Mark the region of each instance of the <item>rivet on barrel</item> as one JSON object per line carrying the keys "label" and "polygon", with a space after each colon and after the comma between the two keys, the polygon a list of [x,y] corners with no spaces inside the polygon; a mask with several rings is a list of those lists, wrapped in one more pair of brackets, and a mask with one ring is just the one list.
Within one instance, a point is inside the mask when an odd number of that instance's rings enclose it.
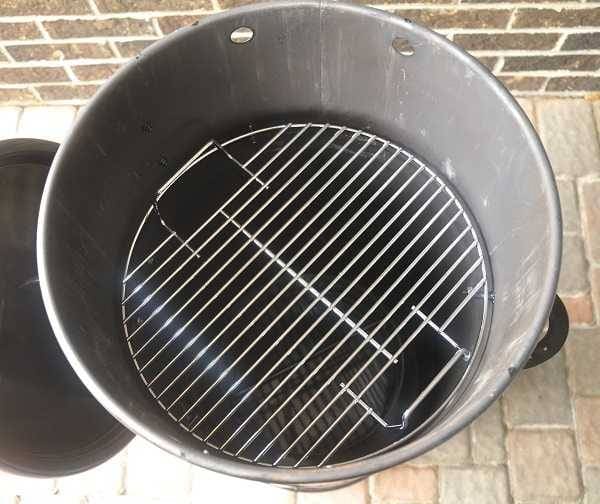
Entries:
{"label": "rivet on barrel", "polygon": [[244,44],[252,40],[253,36],[254,36],[254,32],[251,28],[242,26],[236,29],[231,33],[230,38],[233,43],[240,44]]}

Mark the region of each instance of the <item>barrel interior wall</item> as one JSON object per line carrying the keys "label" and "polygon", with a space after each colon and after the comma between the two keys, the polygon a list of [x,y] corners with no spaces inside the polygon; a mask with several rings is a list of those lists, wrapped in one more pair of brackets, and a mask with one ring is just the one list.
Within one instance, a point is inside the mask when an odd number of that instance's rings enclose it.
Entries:
{"label": "barrel interior wall", "polygon": [[128,345],[145,384],[166,413],[210,449],[254,463],[298,467],[340,463],[365,456],[400,442],[438,413],[461,381],[480,336],[486,306],[474,295],[487,288],[482,246],[463,204],[443,179],[412,153],[374,135],[346,127],[307,123],[282,125],[242,135],[221,143],[215,139],[158,190],[156,200],[150,205],[132,247],[124,283],[123,311]]}

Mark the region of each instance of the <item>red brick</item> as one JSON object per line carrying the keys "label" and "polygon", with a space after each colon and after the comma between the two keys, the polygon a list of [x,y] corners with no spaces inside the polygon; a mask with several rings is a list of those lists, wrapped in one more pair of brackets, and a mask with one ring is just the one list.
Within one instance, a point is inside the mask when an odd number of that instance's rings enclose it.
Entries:
{"label": "red brick", "polygon": [[493,71],[494,67],[498,60],[498,58],[494,57],[477,57],[478,60],[491,71]]}
{"label": "red brick", "polygon": [[583,223],[590,261],[600,264],[600,180],[594,181],[586,181],[581,183],[581,204],[583,219]]}
{"label": "red brick", "polygon": [[0,83],[11,84],[18,84],[42,82],[51,82],[70,81],[64,69],[53,67],[31,67],[29,68],[0,68]]}
{"label": "red brick", "polygon": [[596,92],[600,91],[600,78],[593,76],[575,76],[571,77],[558,77],[550,79],[546,87],[546,91],[571,91]]}
{"label": "red brick", "polygon": [[572,34],[568,35],[564,43],[561,48],[561,50],[577,50],[600,49],[600,32],[594,32],[588,33]]}
{"label": "red brick", "polygon": [[[254,0],[219,0],[219,4],[223,9],[227,9],[231,8],[250,4],[254,2]],[[378,3],[386,3],[384,2],[375,2]],[[360,2],[363,3],[369,3],[367,2]]]}
{"label": "red brick", "polygon": [[95,0],[98,7],[101,12],[109,12],[160,11],[177,11],[203,9],[212,9],[212,4],[210,0],[137,0],[133,1],[129,0]]}
{"label": "red brick", "polygon": [[560,34],[534,33],[495,33],[489,34],[473,33],[471,34],[455,34],[453,41],[468,50],[484,50],[488,51],[511,50],[540,50],[551,49],[555,46]]}
{"label": "red brick", "polygon": [[17,102],[19,103],[36,101],[35,96],[29,90],[25,88],[21,89],[8,88],[0,88],[0,101],[4,104],[12,102]]}
{"label": "red brick", "polygon": [[503,66],[502,71],[527,71],[550,70],[596,71],[600,66],[600,55],[580,55],[533,56],[525,56],[507,57]]}
{"label": "red brick", "polygon": [[50,101],[55,100],[61,100],[90,99],[100,87],[96,85],[86,85],[72,84],[70,85],[61,85],[41,86],[36,88],[42,99]]}
{"label": "red brick", "polygon": [[184,16],[166,16],[158,18],[158,22],[160,27],[162,31],[165,35],[171,33],[180,28],[192,25],[195,22],[199,20],[202,16],[194,15]]}
{"label": "red brick", "polygon": [[119,18],[117,19],[93,20],[67,20],[47,21],[43,23],[51,37],[56,38],[91,37],[130,36],[151,35],[155,35],[154,31],[150,22],[145,20],[126,18]]}
{"label": "red brick", "polygon": [[41,33],[33,22],[13,23],[15,22],[0,22],[0,40],[24,40],[41,38]]}
{"label": "red brick", "polygon": [[156,41],[150,40],[141,40],[137,41],[132,41],[115,43],[120,53],[124,57],[134,57],[143,51],[147,47]]}
{"label": "red brick", "polygon": [[88,3],[84,0],[2,0],[0,7],[0,16],[42,15],[63,15],[86,14],[91,13]]}
{"label": "red brick", "polygon": [[513,28],[562,27],[593,27],[600,26],[600,7],[591,7],[593,8],[573,9],[566,8],[557,10],[551,9],[542,9],[520,8],[516,11],[513,24]]}
{"label": "red brick", "polygon": [[542,77],[520,76],[499,76],[500,80],[504,83],[505,86],[511,90],[516,91],[535,91],[540,90],[544,83],[546,78]]}
{"label": "red brick", "polygon": [[393,12],[398,15],[434,29],[453,28],[506,28],[509,19],[511,11],[503,9],[484,9],[470,10],[448,9],[398,9]]}
{"label": "red brick", "polygon": [[97,59],[110,58],[114,56],[112,52],[107,44],[85,43],[80,43],[76,44],[39,44],[8,46],[6,48],[13,58],[17,61],[29,61],[86,59]]}
{"label": "red brick", "polygon": [[73,66],[72,69],[79,80],[86,81],[104,80],[111,77],[121,66],[117,64],[100,64],[96,65],[83,65]]}

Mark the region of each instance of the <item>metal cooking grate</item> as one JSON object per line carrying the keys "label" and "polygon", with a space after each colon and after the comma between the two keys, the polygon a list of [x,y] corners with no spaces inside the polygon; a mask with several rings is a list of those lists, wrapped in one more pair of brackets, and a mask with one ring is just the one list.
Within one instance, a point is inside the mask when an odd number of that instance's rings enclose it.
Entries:
{"label": "metal cooking grate", "polygon": [[456,395],[478,347],[488,316],[489,291],[483,249],[469,216],[453,192],[424,162],[400,147],[367,132],[337,126],[314,124],[289,124],[247,133],[223,143],[211,140],[159,189],[133,240],[124,276],[122,305],[125,334],[133,359],[146,386],[170,416],[210,449],[254,463],[290,467],[318,466],[355,460],[400,444],[423,428]]}

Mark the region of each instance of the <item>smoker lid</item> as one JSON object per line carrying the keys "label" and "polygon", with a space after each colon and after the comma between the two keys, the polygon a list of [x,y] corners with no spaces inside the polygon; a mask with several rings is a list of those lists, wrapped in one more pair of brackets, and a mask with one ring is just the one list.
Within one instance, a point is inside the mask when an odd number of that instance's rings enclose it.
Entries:
{"label": "smoker lid", "polygon": [[0,142],[0,427],[0,469],[29,476],[58,476],[80,472],[104,462],[123,448],[134,435],[116,421],[93,397],[79,380],[62,353],[49,324],[42,300],[37,273],[35,242],[38,211],[47,173],[58,147],[57,143],[34,139],[13,139]]}

